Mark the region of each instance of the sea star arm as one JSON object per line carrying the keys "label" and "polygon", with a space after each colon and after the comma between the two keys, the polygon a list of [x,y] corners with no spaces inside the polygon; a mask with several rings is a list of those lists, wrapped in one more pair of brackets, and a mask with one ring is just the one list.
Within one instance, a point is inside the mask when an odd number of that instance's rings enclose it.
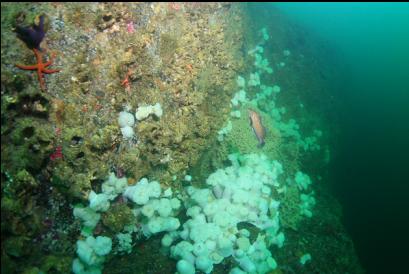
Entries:
{"label": "sea star arm", "polygon": [[16,68],[17,67],[24,70],[37,70],[37,65],[22,65],[16,64]]}
{"label": "sea star arm", "polygon": [[38,70],[37,71],[38,79],[40,84],[41,90],[45,91],[45,83],[43,78],[42,71]]}
{"label": "sea star arm", "polygon": [[55,52],[54,54],[53,52],[49,60],[45,63],[44,64],[45,68],[46,67],[52,64],[54,60],[54,59],[56,56]]}
{"label": "sea star arm", "polygon": [[38,64],[43,64],[42,61],[42,55],[40,51],[38,49],[34,48],[33,51],[34,53]]}

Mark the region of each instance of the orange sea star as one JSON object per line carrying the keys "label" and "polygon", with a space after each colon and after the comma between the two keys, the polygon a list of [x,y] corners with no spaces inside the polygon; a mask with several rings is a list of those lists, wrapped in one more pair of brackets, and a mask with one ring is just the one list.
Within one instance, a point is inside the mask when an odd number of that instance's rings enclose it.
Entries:
{"label": "orange sea star", "polygon": [[55,54],[52,55],[50,59],[46,62],[44,64],[42,58],[42,54],[39,49],[34,48],[32,49],[36,57],[37,63],[38,64],[32,65],[22,65],[16,64],[16,68],[17,67],[24,70],[37,70],[37,73],[40,84],[41,89],[45,92],[45,83],[43,77],[43,73],[48,74],[55,73],[61,71],[58,69],[47,69],[47,67],[51,65],[55,56]]}
{"label": "orange sea star", "polygon": [[128,70],[124,79],[121,83],[121,85],[125,87],[125,90],[129,92],[130,90],[130,76],[131,76],[133,72],[130,70]]}

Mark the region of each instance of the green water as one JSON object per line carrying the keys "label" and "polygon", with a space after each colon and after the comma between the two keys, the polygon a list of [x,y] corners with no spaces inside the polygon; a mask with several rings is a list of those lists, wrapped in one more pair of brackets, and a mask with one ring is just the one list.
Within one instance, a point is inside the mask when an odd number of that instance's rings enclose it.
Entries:
{"label": "green water", "polygon": [[407,232],[409,228],[409,189],[408,185],[409,177],[408,165],[409,161],[409,52],[409,3],[279,3],[272,5],[279,8],[299,24],[309,29],[315,36],[329,44],[342,55],[337,64],[343,66],[338,69],[342,79],[339,93],[335,95],[343,103],[339,110],[341,133],[338,150],[339,154],[331,166],[334,173],[333,188],[344,209],[344,221],[353,239],[363,264],[368,273],[404,273],[407,268],[405,264],[408,258],[407,247],[409,243]]}

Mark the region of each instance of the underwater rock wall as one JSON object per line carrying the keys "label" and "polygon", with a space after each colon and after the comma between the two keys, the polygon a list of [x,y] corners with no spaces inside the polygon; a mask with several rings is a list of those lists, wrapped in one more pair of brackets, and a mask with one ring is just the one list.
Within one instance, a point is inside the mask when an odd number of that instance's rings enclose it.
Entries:
{"label": "underwater rock wall", "polygon": [[[71,215],[70,204],[85,200],[92,188],[98,189],[111,170],[119,176],[128,176],[130,185],[144,176],[159,178],[164,185],[178,184],[171,177],[183,177],[187,169],[196,164],[202,151],[209,147],[211,137],[223,123],[223,115],[228,112],[230,96],[233,90],[235,72],[243,68],[243,62],[236,57],[241,46],[241,10],[231,4],[171,3],[110,4],[80,3],[2,4],[2,117],[2,235],[3,243],[2,269],[28,269],[32,266],[60,271],[71,264],[59,259],[72,255],[78,226]],[[52,68],[61,70],[51,75],[44,74],[46,90],[41,90],[34,72],[20,70],[15,64],[34,64],[33,54],[12,31],[17,26],[28,26],[39,23],[39,15],[45,15],[45,38],[41,45],[45,61],[55,54]],[[134,113],[138,107],[160,103],[163,109],[163,117],[150,116],[134,126],[135,137],[129,141],[123,138],[117,121],[119,112],[126,110]],[[59,262],[48,263],[47,253],[58,254]],[[36,250],[29,259],[26,250]]]}

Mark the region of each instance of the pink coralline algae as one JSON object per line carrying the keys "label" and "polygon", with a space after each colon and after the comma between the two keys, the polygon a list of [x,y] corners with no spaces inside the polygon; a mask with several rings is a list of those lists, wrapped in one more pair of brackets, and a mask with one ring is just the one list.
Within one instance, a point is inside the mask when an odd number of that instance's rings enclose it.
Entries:
{"label": "pink coralline algae", "polygon": [[55,152],[50,155],[50,160],[53,161],[58,160],[56,159],[61,159],[63,158],[62,147],[63,146],[57,146],[55,150]]}
{"label": "pink coralline algae", "polygon": [[128,22],[127,25],[127,32],[129,33],[133,33],[135,31],[134,24],[133,22]]}
{"label": "pink coralline algae", "polygon": [[169,2],[169,4],[168,4],[170,9],[175,11],[179,11],[181,8],[181,3],[177,2]]}
{"label": "pink coralline algae", "polygon": [[55,133],[57,137],[60,137],[61,135],[62,129],[58,127],[55,128]]}

